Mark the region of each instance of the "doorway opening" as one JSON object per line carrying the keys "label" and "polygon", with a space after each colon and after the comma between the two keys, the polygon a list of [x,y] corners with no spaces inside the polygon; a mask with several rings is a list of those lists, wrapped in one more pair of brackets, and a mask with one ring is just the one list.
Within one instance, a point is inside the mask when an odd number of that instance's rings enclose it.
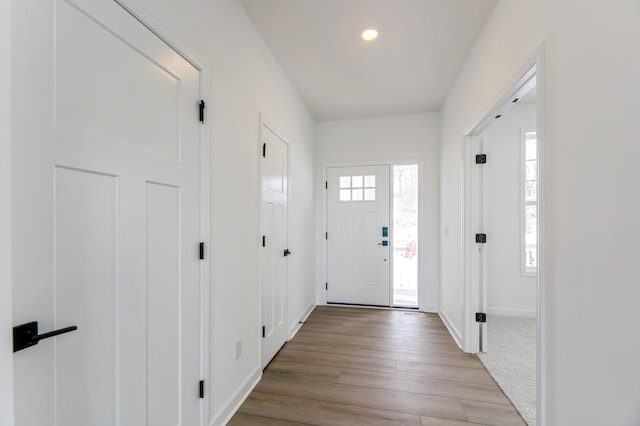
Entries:
{"label": "doorway opening", "polygon": [[495,119],[483,133],[480,150],[486,157],[486,163],[476,166],[479,176],[479,197],[483,207],[480,211],[481,232],[486,233],[487,241],[482,245],[482,275],[485,303],[486,320],[482,332],[480,359],[528,424],[535,424],[536,396],[536,301],[537,219],[536,90],[534,86],[506,111],[500,119]]}
{"label": "doorway opening", "polygon": [[393,296],[393,307],[418,308],[418,171],[418,165],[393,165],[393,220],[392,224],[393,270],[392,278]]}
{"label": "doorway opening", "polygon": [[[488,336],[496,337],[501,327],[495,316],[514,317],[517,323],[533,318],[533,326],[529,327],[534,343],[532,350],[528,351],[532,390],[528,392],[530,407],[526,416],[516,402],[512,400],[530,424],[535,423],[535,418],[544,418],[545,385],[544,380],[544,322],[545,316],[544,293],[544,184],[543,180],[544,116],[544,51],[542,45],[536,55],[490,109],[469,126],[464,133],[463,245],[464,249],[464,351],[473,353],[486,352],[498,347],[495,341],[488,340]],[[531,116],[534,120],[532,125],[521,124],[515,135],[510,136],[509,147],[515,154],[510,161],[501,162],[512,170],[510,178],[500,177],[497,170],[506,151],[497,147],[496,142],[500,139],[486,134],[497,131],[492,124],[514,116],[528,97],[532,100]],[[497,217],[495,211],[509,209],[513,212],[512,231],[506,232],[506,221]],[[504,282],[509,291],[501,294],[495,290],[501,275],[505,275],[507,263],[511,270],[512,277]],[[508,184],[512,185],[514,196],[509,200],[495,201],[507,194],[506,190],[497,188]],[[507,243],[499,241],[502,233],[511,238],[509,262],[505,257]],[[520,304],[508,305],[507,300],[514,302],[515,289],[521,296],[526,292],[530,297],[519,299]],[[518,339],[507,337],[504,342],[511,344]],[[523,384],[524,380],[518,379],[512,383]],[[501,367],[508,363],[500,361]]]}

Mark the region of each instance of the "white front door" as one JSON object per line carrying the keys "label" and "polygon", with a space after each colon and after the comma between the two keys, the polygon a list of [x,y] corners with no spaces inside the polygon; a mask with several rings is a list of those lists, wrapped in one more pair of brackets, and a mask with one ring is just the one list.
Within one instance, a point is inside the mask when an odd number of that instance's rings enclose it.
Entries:
{"label": "white front door", "polygon": [[287,209],[288,199],[288,145],[271,129],[263,123],[261,130],[262,151],[261,170],[261,205],[260,209],[262,238],[260,275],[262,339],[261,350],[261,368],[265,367],[287,340],[287,297],[288,269],[287,258],[289,254],[287,233],[288,229]]}
{"label": "white front door", "polygon": [[59,425],[69,426],[104,425],[200,425],[200,285],[198,248],[200,227],[200,174],[199,71],[113,1],[14,1],[13,11],[16,21],[30,24],[13,28],[13,287],[14,326],[37,320],[40,333],[74,325],[78,329],[43,341],[14,354],[15,423],[22,426]]}
{"label": "white front door", "polygon": [[390,252],[391,244],[390,223],[389,184],[390,174],[388,164],[379,166],[327,167],[327,302],[383,306],[390,306]]}

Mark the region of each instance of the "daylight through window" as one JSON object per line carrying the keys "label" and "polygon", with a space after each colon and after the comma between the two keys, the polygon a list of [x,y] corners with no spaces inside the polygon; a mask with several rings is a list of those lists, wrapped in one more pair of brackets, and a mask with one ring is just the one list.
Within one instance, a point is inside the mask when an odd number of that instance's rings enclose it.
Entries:
{"label": "daylight through window", "polygon": [[357,175],[355,176],[340,176],[339,181],[339,201],[376,201],[376,175]]}
{"label": "daylight through window", "polygon": [[537,141],[536,132],[527,132],[524,134],[523,149],[523,201],[522,205],[523,215],[523,232],[522,259],[523,275],[535,275],[537,267],[537,158]]}

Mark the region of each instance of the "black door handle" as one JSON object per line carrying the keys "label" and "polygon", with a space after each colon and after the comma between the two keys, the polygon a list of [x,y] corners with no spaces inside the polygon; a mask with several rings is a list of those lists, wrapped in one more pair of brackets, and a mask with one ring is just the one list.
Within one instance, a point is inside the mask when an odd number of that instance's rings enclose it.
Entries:
{"label": "black door handle", "polygon": [[65,333],[77,330],[78,326],[71,326],[41,334],[38,334],[38,322],[30,322],[14,327],[13,330],[13,351],[14,353],[21,350],[38,344],[40,340],[56,336]]}
{"label": "black door handle", "polygon": [[290,255],[291,253],[289,249],[285,249],[283,253],[283,254],[285,257]]}

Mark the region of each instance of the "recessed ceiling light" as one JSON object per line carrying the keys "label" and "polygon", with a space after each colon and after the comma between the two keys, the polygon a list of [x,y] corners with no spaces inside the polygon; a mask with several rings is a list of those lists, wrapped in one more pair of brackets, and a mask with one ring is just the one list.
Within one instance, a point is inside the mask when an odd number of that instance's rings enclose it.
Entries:
{"label": "recessed ceiling light", "polygon": [[364,28],[363,27],[361,34],[362,39],[366,41],[370,41],[375,40],[378,36],[378,30],[376,27],[372,26],[368,26]]}

